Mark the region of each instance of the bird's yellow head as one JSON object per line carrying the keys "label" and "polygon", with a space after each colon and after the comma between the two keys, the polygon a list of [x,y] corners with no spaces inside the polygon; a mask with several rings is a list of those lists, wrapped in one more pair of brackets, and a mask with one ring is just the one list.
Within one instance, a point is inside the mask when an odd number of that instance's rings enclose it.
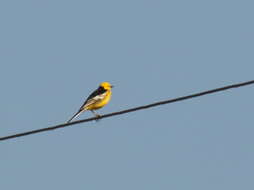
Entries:
{"label": "bird's yellow head", "polygon": [[108,82],[102,82],[100,85],[100,87],[102,87],[106,90],[111,90],[112,87],[113,89],[113,85],[112,85]]}

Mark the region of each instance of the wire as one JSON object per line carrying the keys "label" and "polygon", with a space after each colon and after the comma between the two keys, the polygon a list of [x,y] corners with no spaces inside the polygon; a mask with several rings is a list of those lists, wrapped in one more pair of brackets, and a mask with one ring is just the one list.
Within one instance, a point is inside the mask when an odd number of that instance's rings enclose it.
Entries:
{"label": "wire", "polygon": [[[174,103],[172,102],[177,102],[205,95],[215,93],[220,91],[224,91],[229,89],[236,88],[248,85],[254,84],[254,79],[250,81],[244,82],[226,86],[210,90],[197,93],[189,95],[163,101],[161,101],[146,105],[133,108],[120,111],[107,114],[103,115],[101,115],[100,119],[110,117],[127,113],[149,108],[165,104]],[[69,126],[96,120],[99,118],[95,117],[92,117],[90,118],[76,121],[68,123],[61,124],[45,128],[29,131],[8,136],[0,137],[0,141],[5,141],[3,140],[11,139],[23,136],[25,136],[38,133],[57,129],[62,128]]]}

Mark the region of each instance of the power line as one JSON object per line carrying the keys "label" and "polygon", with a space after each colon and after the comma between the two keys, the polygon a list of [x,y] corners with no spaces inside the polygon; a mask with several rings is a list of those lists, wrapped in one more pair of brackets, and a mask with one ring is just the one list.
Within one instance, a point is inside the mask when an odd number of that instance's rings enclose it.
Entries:
{"label": "power line", "polygon": [[[248,85],[254,84],[254,79],[250,81],[244,82],[226,86],[210,90],[197,93],[189,95],[163,101],[161,101],[146,105],[133,108],[120,111],[107,114],[103,115],[101,115],[100,119],[110,117],[127,113],[149,108],[165,104],[182,101],[188,99],[189,99],[214,93],[221,91],[224,91],[229,89],[236,88]],[[0,137],[0,141],[5,141],[3,140],[11,139],[23,136],[25,136],[33,134],[57,129],[81,123],[87,122],[98,119],[97,117],[92,117],[87,119],[75,121],[70,123],[66,123],[49,127],[25,132],[12,135],[8,136]]]}

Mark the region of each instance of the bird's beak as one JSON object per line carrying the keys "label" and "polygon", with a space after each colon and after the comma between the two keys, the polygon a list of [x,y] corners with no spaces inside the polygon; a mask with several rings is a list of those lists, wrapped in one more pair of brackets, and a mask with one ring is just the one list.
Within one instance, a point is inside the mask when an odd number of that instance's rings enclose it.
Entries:
{"label": "bird's beak", "polygon": [[112,88],[115,86],[111,85],[111,89]]}

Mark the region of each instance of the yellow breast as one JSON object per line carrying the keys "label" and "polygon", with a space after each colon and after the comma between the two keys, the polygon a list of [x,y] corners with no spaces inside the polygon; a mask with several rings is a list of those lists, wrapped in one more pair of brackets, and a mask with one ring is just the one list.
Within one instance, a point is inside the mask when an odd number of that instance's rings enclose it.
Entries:
{"label": "yellow breast", "polygon": [[110,101],[112,92],[110,91],[112,90],[108,90],[106,93],[105,97],[101,100],[89,106],[88,106],[87,110],[95,110],[103,107]]}

